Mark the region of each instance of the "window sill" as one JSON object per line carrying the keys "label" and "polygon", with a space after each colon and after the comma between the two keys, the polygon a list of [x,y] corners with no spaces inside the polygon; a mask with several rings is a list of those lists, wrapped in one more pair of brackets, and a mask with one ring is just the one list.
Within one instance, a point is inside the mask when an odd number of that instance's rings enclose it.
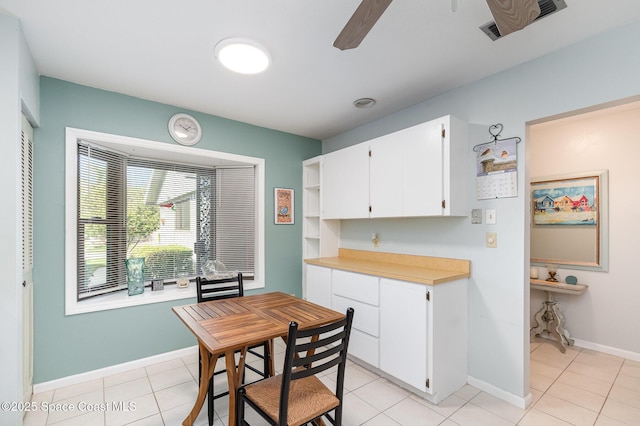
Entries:
{"label": "window sill", "polygon": [[98,296],[80,301],[74,301],[66,305],[66,315],[70,315],[121,308],[163,302],[196,297],[196,285],[192,283],[188,288],[179,288],[173,285],[166,287],[162,290],[153,291],[149,288],[145,288],[144,293],[137,295],[129,296],[126,290]]}
{"label": "window sill", "polygon": [[[153,291],[147,287],[143,293],[138,295],[129,296],[126,290],[116,292],[90,298],[79,302],[74,300],[66,302],[66,315],[71,315],[94,312],[122,308],[185,299],[192,298],[196,299],[196,286],[193,282],[186,288],[180,288],[175,285],[168,285],[162,290]],[[255,282],[245,284],[244,289],[249,290],[264,287],[264,284]]]}

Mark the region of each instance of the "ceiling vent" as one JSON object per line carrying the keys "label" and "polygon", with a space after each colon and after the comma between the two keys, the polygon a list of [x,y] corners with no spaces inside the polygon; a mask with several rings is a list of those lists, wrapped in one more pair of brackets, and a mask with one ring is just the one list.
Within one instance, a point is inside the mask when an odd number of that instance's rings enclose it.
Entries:
{"label": "ceiling vent", "polygon": [[[566,8],[567,6],[565,0],[538,0],[541,12],[539,16],[534,20],[534,22],[539,20],[554,13]],[[480,27],[480,28],[490,39],[494,41],[502,37],[499,31],[495,22],[493,21],[488,23]]]}

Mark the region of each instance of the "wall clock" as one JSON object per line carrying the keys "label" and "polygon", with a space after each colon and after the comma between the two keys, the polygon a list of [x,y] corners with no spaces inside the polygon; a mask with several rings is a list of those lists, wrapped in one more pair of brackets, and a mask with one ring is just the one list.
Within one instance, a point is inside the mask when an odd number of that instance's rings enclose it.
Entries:
{"label": "wall clock", "polygon": [[168,129],[171,136],[174,140],[180,144],[189,146],[197,144],[201,138],[202,134],[202,130],[200,125],[196,119],[189,115],[184,113],[179,113],[172,116],[168,124]]}

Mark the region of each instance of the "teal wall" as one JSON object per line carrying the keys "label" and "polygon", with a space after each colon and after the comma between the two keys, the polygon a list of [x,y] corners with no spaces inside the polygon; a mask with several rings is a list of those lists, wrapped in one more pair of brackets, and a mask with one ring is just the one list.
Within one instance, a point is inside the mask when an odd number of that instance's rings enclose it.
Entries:
{"label": "teal wall", "polygon": [[[34,384],[195,345],[195,338],[171,311],[171,306],[194,302],[190,299],[70,316],[65,316],[64,230],[65,198],[64,180],[65,126],[173,144],[166,126],[170,117],[184,109],[43,77],[40,82],[41,124],[34,134],[35,194],[35,256],[34,283],[35,327]],[[265,159],[265,212],[266,288],[258,291],[280,291],[301,295],[302,258],[301,251],[301,212],[302,161],[321,153],[321,142],[315,140],[192,111],[187,111],[199,120],[203,129],[203,138],[196,147]],[[295,226],[277,226],[273,224],[273,187],[287,187],[296,189]]]}

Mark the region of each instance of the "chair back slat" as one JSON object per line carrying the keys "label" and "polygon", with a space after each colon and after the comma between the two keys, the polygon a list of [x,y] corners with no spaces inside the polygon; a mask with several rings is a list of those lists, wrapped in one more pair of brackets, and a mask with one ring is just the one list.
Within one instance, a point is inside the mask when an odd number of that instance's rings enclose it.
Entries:
{"label": "chair back slat", "polygon": [[216,300],[243,296],[243,284],[242,273],[238,273],[237,276],[225,278],[213,279],[208,279],[201,277],[196,277],[197,295],[198,303],[211,300]]}
{"label": "chair back slat", "polygon": [[297,338],[311,337],[317,335],[325,335],[337,329],[343,328],[345,326],[348,319],[346,316],[345,318],[339,321],[333,323],[318,327],[314,328],[301,330],[297,330],[296,334]]}
{"label": "chair back slat", "polygon": [[312,351],[317,348],[334,344],[334,343],[343,339],[345,334],[344,329],[343,331],[329,335],[321,335],[318,340],[305,343],[299,343],[296,349],[301,352],[304,351]]}
{"label": "chair back slat", "polygon": [[298,358],[294,356],[294,360],[292,362],[292,366],[295,370],[295,367],[304,366],[310,365],[331,357],[340,355],[340,351],[344,348],[344,344],[340,343],[341,344],[330,347],[330,348],[318,353],[310,352],[311,351],[301,352],[306,355],[298,354]]}
{"label": "chair back slat", "polygon": [[341,357],[336,357],[332,359],[319,365],[314,365],[312,364],[306,368],[302,368],[291,373],[291,381],[296,380],[320,373],[337,365],[341,363],[342,361]]}

